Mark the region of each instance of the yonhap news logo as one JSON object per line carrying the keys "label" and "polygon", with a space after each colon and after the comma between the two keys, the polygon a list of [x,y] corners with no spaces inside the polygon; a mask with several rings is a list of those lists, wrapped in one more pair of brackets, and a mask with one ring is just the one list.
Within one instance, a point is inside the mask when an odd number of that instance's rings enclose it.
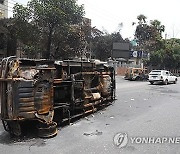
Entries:
{"label": "yonhap news logo", "polygon": [[114,137],[113,139],[114,145],[120,148],[124,148],[126,147],[128,143],[135,144],[180,144],[180,136],[176,137],[141,137],[143,136],[139,137],[128,137],[128,134],[126,133],[117,133]]}
{"label": "yonhap news logo", "polygon": [[118,147],[121,148],[125,147],[128,143],[128,137],[127,133],[117,133],[114,137],[113,142],[114,140],[114,144]]}

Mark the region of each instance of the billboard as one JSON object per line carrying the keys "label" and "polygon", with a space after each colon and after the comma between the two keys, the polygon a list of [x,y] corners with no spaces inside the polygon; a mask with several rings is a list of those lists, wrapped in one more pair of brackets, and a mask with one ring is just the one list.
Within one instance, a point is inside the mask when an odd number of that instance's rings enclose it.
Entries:
{"label": "billboard", "polygon": [[113,50],[112,57],[115,58],[126,58],[126,59],[130,58],[131,54],[130,49],[130,43],[129,43],[123,42],[125,43],[113,43]]}

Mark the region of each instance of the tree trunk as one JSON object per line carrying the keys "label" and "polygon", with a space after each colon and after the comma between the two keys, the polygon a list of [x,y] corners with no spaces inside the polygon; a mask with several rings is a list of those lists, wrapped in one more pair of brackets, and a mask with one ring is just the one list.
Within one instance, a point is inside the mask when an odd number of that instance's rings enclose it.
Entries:
{"label": "tree trunk", "polygon": [[52,38],[53,28],[49,28],[50,32],[49,30],[48,38],[47,47],[44,58],[49,59],[51,59],[51,48]]}

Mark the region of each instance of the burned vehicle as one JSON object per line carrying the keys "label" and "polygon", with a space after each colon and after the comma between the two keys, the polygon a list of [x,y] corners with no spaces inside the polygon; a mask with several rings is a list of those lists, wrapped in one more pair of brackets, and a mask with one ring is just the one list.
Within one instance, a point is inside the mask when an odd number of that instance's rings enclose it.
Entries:
{"label": "burned vehicle", "polygon": [[143,68],[132,68],[134,67],[130,68],[132,67],[128,68],[125,74],[125,75],[124,79],[132,81],[137,81],[142,80],[140,81],[144,80],[148,80],[148,74],[147,69]]}
{"label": "burned vehicle", "polygon": [[114,69],[105,65],[100,63],[96,65],[94,62],[80,61],[71,61],[67,60],[69,61],[57,62],[55,63],[56,71],[56,75],[54,81],[54,100],[55,120],[58,124],[65,120],[71,120],[72,118],[96,111],[99,105],[105,104],[113,100],[115,96],[115,76]]}
{"label": "burned vehicle", "polygon": [[[36,60],[20,59],[13,57],[4,58],[1,62],[0,77],[0,91],[1,113],[1,117],[3,125],[5,130],[17,136],[21,135],[21,126],[24,121],[31,120],[36,120],[39,122],[37,127],[39,132],[39,136],[43,136],[47,135],[51,136],[56,134],[56,123],[53,122],[54,111],[53,106],[53,80],[54,82],[53,71],[55,70],[53,61],[43,60]],[[49,130],[48,134],[46,130]]]}
{"label": "burned vehicle", "polygon": [[14,57],[3,58],[1,62],[0,75],[0,87],[1,117],[4,128],[8,132],[17,136],[21,135],[21,125],[26,121],[36,121],[37,126],[36,126],[39,137],[51,137],[57,134],[57,124],[60,125],[63,121],[72,121],[70,120],[76,117],[85,115],[96,111],[100,106],[106,105],[114,99],[115,95],[115,76],[114,69],[103,64],[85,61],[75,61],[71,60],[63,61],[37,60],[25,59],[21,59]]}

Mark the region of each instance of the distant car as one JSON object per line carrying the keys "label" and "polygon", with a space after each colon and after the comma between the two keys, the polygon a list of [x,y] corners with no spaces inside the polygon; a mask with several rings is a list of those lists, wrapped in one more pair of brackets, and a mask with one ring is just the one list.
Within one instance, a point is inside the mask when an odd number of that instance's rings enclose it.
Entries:
{"label": "distant car", "polygon": [[134,81],[143,80],[147,80],[148,78],[148,76],[147,69],[139,68],[128,68],[125,74],[125,75],[124,79]]}
{"label": "distant car", "polygon": [[170,71],[164,70],[152,70],[149,74],[149,82],[152,84],[156,82],[160,82],[166,85],[169,83],[173,83],[176,84],[177,82],[177,77],[173,75]]}

